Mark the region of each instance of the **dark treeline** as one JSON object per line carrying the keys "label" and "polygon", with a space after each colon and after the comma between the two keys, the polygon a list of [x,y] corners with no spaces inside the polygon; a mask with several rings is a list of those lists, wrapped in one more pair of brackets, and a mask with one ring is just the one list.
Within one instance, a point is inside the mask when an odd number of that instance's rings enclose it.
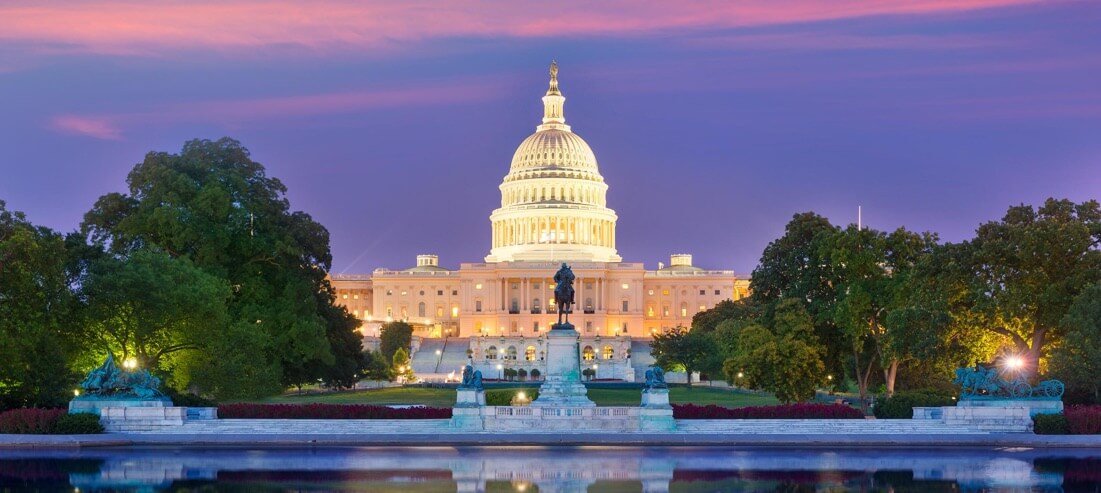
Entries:
{"label": "dark treeline", "polygon": [[739,385],[771,391],[784,401],[807,400],[822,388],[851,390],[866,398],[873,393],[891,395],[898,389],[954,393],[951,383],[954,368],[1011,357],[1021,358],[1027,378],[1052,377],[1066,381],[1070,402],[1097,402],[1101,395],[1101,274],[1101,211],[1096,200],[1079,204],[1051,198],[1039,207],[1024,205],[1010,207],[1003,219],[980,225],[973,239],[959,243],[941,243],[933,233],[915,233],[902,228],[889,232],[838,226],[811,212],[794,215],[783,236],[768,245],[751,277],[751,297],[737,302],[727,301],[694,316],[692,331],[676,331],[657,337],[654,350],[659,362],[695,369]]}
{"label": "dark treeline", "polygon": [[220,398],[245,398],[275,394],[290,386],[319,381],[335,387],[350,387],[370,365],[357,332],[359,322],[339,305],[326,277],[331,265],[328,231],[305,213],[290,209],[285,186],[250,158],[248,151],[233,139],[188,141],[179,154],[152,152],[127,175],[127,192],[104,194],[86,214],[79,230],[65,235],[32,224],[21,214],[0,206],[0,407],[59,406],[68,400],[82,373],[100,363],[109,351],[121,360],[132,360],[162,377],[170,390]]}

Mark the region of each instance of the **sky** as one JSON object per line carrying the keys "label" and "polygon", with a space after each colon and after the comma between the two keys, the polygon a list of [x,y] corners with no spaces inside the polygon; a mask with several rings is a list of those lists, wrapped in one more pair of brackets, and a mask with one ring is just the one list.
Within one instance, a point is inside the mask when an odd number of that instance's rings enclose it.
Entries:
{"label": "sky", "polygon": [[858,205],[869,228],[934,231],[945,241],[966,241],[980,223],[1000,219],[1010,205],[1040,203],[1049,196],[1085,202],[1101,194],[1101,1],[966,0],[524,1],[149,1],[47,0],[0,3],[0,199],[35,223],[71,232],[101,194],[126,191],[125,175],[151,151],[178,152],[187,139],[233,137],[287,187],[292,209],[305,211],[330,230],[334,274],[412,267],[416,253],[436,253],[447,268],[481,260],[490,250],[490,212],[501,204],[498,187],[517,146],[540,122],[549,61],[558,60],[567,123],[590,144],[609,187],[608,205],[618,212],[617,247],[624,259],[654,268],[671,253],[692,253],[698,266],[748,274],[794,213],[814,211],[842,226],[856,221]]}

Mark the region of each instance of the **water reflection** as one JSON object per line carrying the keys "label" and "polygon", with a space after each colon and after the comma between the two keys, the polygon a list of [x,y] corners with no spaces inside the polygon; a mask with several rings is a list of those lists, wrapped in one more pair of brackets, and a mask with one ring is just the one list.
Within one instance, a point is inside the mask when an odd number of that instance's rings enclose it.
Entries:
{"label": "water reflection", "polygon": [[1101,453],[1088,451],[990,450],[947,449],[935,450],[886,450],[866,449],[832,450],[677,448],[490,447],[486,448],[407,448],[215,449],[95,449],[76,451],[0,451],[0,490],[214,491],[562,492],[610,491],[635,492],[793,491],[919,491],[923,493],[973,491],[1101,491]]}

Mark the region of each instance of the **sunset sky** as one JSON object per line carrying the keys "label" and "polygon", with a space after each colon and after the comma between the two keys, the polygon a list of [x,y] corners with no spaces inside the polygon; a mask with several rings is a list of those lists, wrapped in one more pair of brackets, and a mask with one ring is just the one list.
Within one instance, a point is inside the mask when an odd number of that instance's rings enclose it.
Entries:
{"label": "sunset sky", "polygon": [[437,253],[444,267],[479,261],[490,251],[490,212],[501,202],[498,187],[516,147],[540,121],[549,61],[558,60],[567,123],[592,146],[608,185],[608,205],[619,213],[617,246],[625,261],[643,262],[652,270],[671,253],[694,253],[697,266],[748,273],[794,213],[813,210],[840,224],[855,222],[858,204],[869,227],[936,231],[949,242],[967,239],[981,222],[998,219],[1011,204],[1038,203],[1050,195],[1081,201],[1101,197],[1101,1],[960,0],[536,1],[103,1],[70,0],[0,3],[0,199],[38,224],[71,232],[100,194],[124,190],[126,173],[150,150],[178,152],[186,139],[232,136],[288,186],[292,208],[306,211],[331,231],[335,273],[367,273],[377,267],[409,268],[417,253]]}

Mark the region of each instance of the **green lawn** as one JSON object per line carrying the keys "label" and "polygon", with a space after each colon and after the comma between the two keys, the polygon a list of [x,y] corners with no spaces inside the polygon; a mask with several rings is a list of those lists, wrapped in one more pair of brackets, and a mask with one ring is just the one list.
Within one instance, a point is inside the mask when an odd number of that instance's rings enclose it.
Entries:
{"label": "green lawn", "polygon": [[[297,395],[291,394],[267,399],[262,402],[269,403],[316,403],[351,404],[404,404],[449,407],[454,405],[456,392],[452,389],[422,388],[410,387],[363,390],[334,393]],[[690,390],[679,386],[670,389],[670,401],[677,404],[692,403],[700,405],[714,404],[726,407],[737,407],[778,404],[777,400],[770,395],[765,396],[733,392],[728,390],[703,387],[696,387]],[[593,388],[588,391],[589,398],[601,406],[636,406],[640,404],[641,394],[640,389],[600,388]]]}

